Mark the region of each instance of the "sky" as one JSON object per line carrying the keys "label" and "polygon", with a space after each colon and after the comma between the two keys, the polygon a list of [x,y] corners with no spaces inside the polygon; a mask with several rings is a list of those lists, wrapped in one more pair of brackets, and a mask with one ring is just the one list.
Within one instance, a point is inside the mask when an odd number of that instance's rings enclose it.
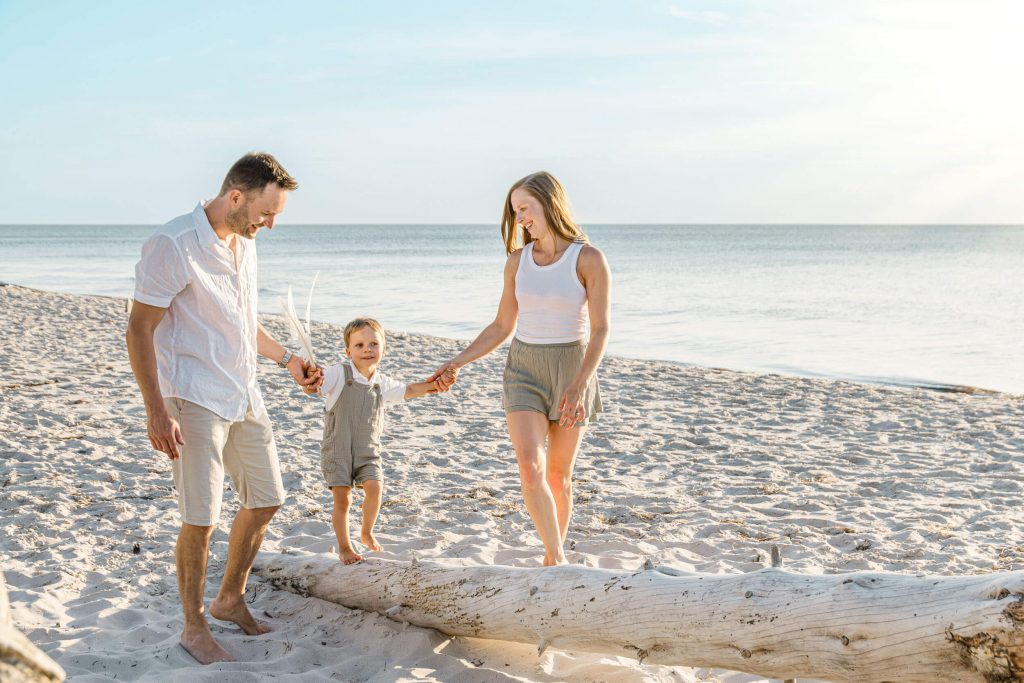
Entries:
{"label": "sky", "polygon": [[1024,89],[1023,4],[1017,0],[774,0],[731,1],[589,0],[494,2],[252,2],[242,3],[0,0],[0,223],[163,223],[216,193],[229,164],[249,149],[271,151],[298,181],[281,223],[497,223],[507,188],[526,173],[548,169],[566,185],[577,219],[589,223],[1024,223]]}

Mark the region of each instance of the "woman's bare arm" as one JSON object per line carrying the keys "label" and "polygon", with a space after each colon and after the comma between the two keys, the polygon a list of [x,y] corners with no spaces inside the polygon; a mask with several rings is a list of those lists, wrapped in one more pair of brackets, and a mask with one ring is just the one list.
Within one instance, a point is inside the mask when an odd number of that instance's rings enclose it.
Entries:
{"label": "woman's bare arm", "polygon": [[606,350],[610,329],[611,274],[606,259],[600,250],[588,245],[583,248],[577,264],[577,271],[586,290],[590,325],[590,337],[582,363],[575,377],[563,395],[560,406],[561,415],[560,424],[566,427],[571,427],[587,418],[583,404],[585,390],[593,378]]}
{"label": "woman's bare arm", "polygon": [[[509,338],[514,332],[518,316],[518,305],[515,294],[515,278],[522,252],[521,248],[509,255],[504,268],[504,285],[497,313],[493,322],[483,329],[473,342],[454,358],[440,367],[429,380],[439,380],[446,391],[454,383],[458,370],[468,364],[491,353]],[[450,378],[447,382],[445,376]]]}

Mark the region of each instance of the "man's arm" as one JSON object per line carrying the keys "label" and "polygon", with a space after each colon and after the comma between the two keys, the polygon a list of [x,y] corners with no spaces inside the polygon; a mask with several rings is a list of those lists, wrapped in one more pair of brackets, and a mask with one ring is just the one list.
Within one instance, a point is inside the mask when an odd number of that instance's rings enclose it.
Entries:
{"label": "man's arm", "polygon": [[142,394],[147,416],[147,432],[152,445],[157,450],[165,453],[173,460],[181,456],[179,446],[184,444],[179,424],[168,415],[159,386],[155,348],[153,338],[155,329],[163,318],[167,309],[145,304],[136,300],[133,305],[126,335],[127,348],[132,369]]}
{"label": "man's arm", "polygon": [[[316,393],[323,381],[323,374],[321,368],[311,368],[308,363],[298,356],[294,354],[287,364],[287,369],[306,394]],[[257,342],[257,353],[277,363],[283,359],[286,351],[285,347],[271,337],[264,327],[258,323]]]}

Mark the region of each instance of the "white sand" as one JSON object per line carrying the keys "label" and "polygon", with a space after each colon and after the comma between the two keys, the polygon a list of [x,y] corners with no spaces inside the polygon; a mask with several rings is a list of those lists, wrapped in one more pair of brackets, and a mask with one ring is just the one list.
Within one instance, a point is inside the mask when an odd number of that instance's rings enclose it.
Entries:
{"label": "white sand", "polygon": [[[958,574],[1024,569],[1024,400],[1000,395],[963,395],[687,367],[609,357],[602,366],[601,384],[608,411],[587,436],[576,470],[576,512],[570,532],[570,560],[608,568],[636,568],[645,560],[702,572],[746,572],[766,566],[770,545],[781,545],[787,569],[809,573],[877,570]],[[215,635],[241,661],[200,668],[177,644],[182,621],[175,582],[173,548],[179,522],[167,458],[149,448],[142,404],[124,351],[124,301],[2,286],[0,290],[0,557],[16,625],[68,671],[73,680],[240,681],[263,679],[371,681],[758,681],[744,674],[638,664],[630,659],[549,651],[539,658],[531,646],[443,636],[433,631],[397,625],[385,618],[274,590],[255,577],[249,583],[251,608],[276,630],[255,638],[215,622]],[[392,408],[385,434],[387,485],[378,536],[389,559],[440,558],[453,562],[537,565],[542,551],[520,499],[518,477],[500,410],[501,352],[464,370],[455,391]],[[264,549],[288,547],[327,553],[335,544],[329,518],[330,499],[317,470],[320,400],[304,397],[277,366],[263,362],[261,380],[276,432],[289,500],[273,522]],[[392,332],[384,368],[402,379],[422,379],[463,344],[449,340]],[[214,538],[207,595],[216,593],[226,554],[226,531],[236,506],[229,491],[224,518]],[[315,325],[315,342],[325,361],[337,360],[342,344],[338,327]],[[267,319],[272,333],[284,333],[277,319]]]}

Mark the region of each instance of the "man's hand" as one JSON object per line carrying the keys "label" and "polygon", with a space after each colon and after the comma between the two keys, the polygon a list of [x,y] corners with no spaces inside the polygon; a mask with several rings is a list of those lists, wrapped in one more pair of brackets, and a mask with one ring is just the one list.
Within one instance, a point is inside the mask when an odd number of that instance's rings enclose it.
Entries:
{"label": "man's hand", "polygon": [[171,460],[177,460],[180,456],[180,446],[185,444],[178,422],[169,416],[166,410],[155,410],[147,414],[147,433],[153,448],[168,455]]}
{"label": "man's hand", "polygon": [[317,366],[312,366],[297,355],[293,355],[287,364],[287,368],[289,372],[306,394],[313,394],[318,391],[324,380],[322,369]]}

